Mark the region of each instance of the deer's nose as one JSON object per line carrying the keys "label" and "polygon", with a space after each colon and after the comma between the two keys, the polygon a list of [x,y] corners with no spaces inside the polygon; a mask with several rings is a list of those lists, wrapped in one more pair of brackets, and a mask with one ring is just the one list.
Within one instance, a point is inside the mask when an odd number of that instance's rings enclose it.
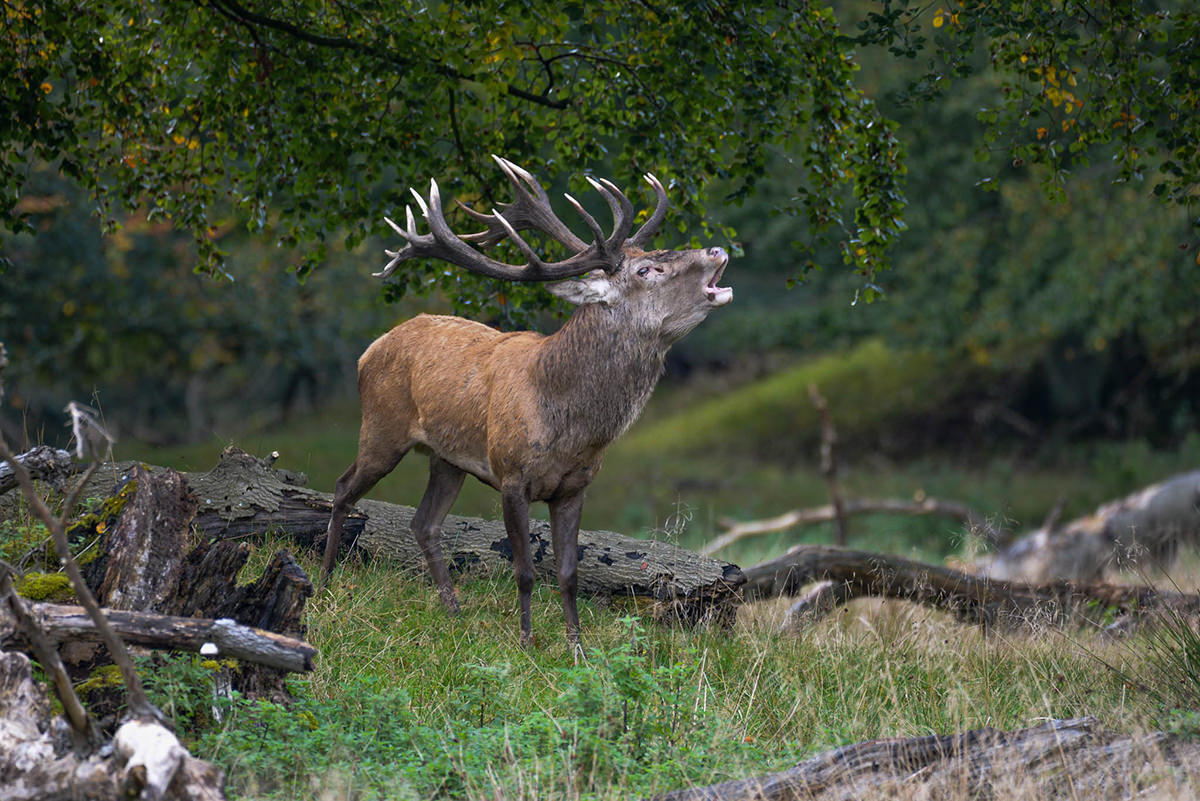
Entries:
{"label": "deer's nose", "polygon": [[724,249],[720,247],[713,247],[708,249],[707,253],[710,258],[714,260],[726,260],[728,257]]}

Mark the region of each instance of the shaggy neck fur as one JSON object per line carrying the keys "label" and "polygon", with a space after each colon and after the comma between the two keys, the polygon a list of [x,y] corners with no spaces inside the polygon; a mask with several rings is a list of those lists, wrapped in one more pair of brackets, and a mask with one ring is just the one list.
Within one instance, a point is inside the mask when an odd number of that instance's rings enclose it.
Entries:
{"label": "shaggy neck fur", "polygon": [[559,331],[549,337],[534,367],[534,381],[542,393],[543,410],[549,429],[558,432],[560,441],[575,443],[585,447],[603,447],[616,438],[636,420],[662,374],[668,345],[657,329],[647,330],[626,309],[599,304],[588,304],[580,307]]}

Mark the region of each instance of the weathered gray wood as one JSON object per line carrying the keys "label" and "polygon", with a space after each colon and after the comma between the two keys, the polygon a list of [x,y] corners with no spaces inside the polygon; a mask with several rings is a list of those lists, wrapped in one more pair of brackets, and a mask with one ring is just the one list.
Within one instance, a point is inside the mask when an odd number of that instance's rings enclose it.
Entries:
{"label": "weathered gray wood", "polygon": [[154,723],[130,721],[116,731],[112,752],[77,753],[71,746],[65,721],[51,716],[48,702],[33,680],[31,665],[25,654],[0,652],[0,801],[71,801],[75,799],[170,798],[179,801],[219,801],[224,798],[222,773],[211,765],[191,757],[169,730]]}
{"label": "weathered gray wood", "polygon": [[1033,582],[1067,579],[1090,582],[1100,580],[1116,570],[1170,562],[1180,547],[1200,543],[1200,470],[1177,475],[1118,500],[1102,505],[1091,514],[1060,525],[1053,523],[1026,534],[979,564],[981,570],[992,577]]}
{"label": "weathered gray wood", "polygon": [[[690,552],[665,542],[637,539],[607,531],[581,531],[579,537],[579,588],[582,593],[605,597],[630,595],[655,599],[660,615],[687,623],[731,620],[740,602],[739,588],[744,579],[738,566]],[[199,501],[194,525],[199,532],[216,537],[243,537],[277,527],[300,545],[322,543],[333,496],[298,485],[296,475],[275,470],[267,462],[230,447],[210,472],[183,474]],[[343,548],[358,547],[375,557],[390,559],[424,574],[425,560],[410,532],[413,507],[368,500],[360,502],[346,524]],[[449,566],[455,571],[470,567],[511,568],[511,551],[502,522],[449,515],[443,525],[442,542]],[[546,521],[532,521],[530,536],[535,569],[545,579],[556,580],[549,525]],[[111,490],[111,480],[92,489],[102,496]]]}
{"label": "weathered gray wood", "polygon": [[[71,455],[68,451],[47,446],[37,446],[22,454],[16,456],[17,461],[21,463],[34,479],[58,483],[74,472],[74,468]],[[0,461],[0,496],[17,487],[17,480],[11,466],[5,461]]]}
{"label": "weathered gray wood", "polygon": [[[990,539],[998,535],[982,516],[964,504],[953,501],[926,497],[920,500],[856,498],[842,500],[840,512],[845,516],[877,514],[912,516],[944,516],[958,520],[981,532]],[[744,538],[793,528],[832,522],[838,518],[838,510],[833,503],[821,506],[792,510],[775,517],[748,521],[737,521],[725,518],[721,520],[726,529],[723,533],[709,541],[700,551],[705,554],[712,554]]]}
{"label": "weathered gray wood", "polygon": [[[311,672],[316,649],[307,643],[292,637],[240,624],[229,618],[213,619],[183,617],[146,612],[105,610],[107,619],[117,634],[129,643],[152,648],[199,652],[205,643],[213,643],[219,650],[218,658],[232,658],[293,672]],[[94,623],[82,607],[47,603],[27,603],[27,609],[34,621],[54,644],[86,642],[98,642],[100,638]],[[6,609],[0,609],[0,649],[25,651],[29,646],[28,637]]]}
{"label": "weathered gray wood", "polygon": [[949,612],[965,622],[987,625],[1015,625],[1035,621],[1056,623],[1098,621],[1116,614],[1120,618],[1148,620],[1166,608],[1187,615],[1200,614],[1200,595],[1159,591],[1149,587],[1060,581],[1035,584],[989,579],[950,568],[889,555],[817,545],[804,545],[791,548],[785,556],[744,569],[747,580],[744,590],[747,601],[783,595],[800,596],[808,585],[820,582],[791,609],[786,626],[806,622],[827,613],[839,605],[859,597],[888,597],[929,605]]}
{"label": "weathered gray wood", "polygon": [[956,734],[874,740],[821,753],[787,770],[763,776],[674,791],[655,797],[654,801],[835,801],[893,798],[967,799],[982,798],[1097,799],[1106,798],[1194,798],[1200,789],[1200,743],[1180,741],[1161,733],[1130,735],[1105,731],[1094,718],[1055,720],[1011,733],[988,728]]}

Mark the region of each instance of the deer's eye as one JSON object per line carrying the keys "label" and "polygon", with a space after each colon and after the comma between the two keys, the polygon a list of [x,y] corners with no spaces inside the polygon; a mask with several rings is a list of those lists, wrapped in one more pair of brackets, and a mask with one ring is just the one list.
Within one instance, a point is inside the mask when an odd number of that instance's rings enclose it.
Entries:
{"label": "deer's eye", "polygon": [[640,277],[644,277],[649,273],[650,267],[648,266],[641,266],[635,273]]}

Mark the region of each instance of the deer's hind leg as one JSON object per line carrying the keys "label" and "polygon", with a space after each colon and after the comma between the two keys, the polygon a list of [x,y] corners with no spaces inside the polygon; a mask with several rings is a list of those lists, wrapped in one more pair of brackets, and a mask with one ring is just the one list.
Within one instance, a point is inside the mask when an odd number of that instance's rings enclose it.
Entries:
{"label": "deer's hind leg", "polygon": [[441,545],[441,526],[444,519],[461,489],[465,476],[464,471],[434,454],[430,454],[430,476],[426,490],[411,522],[411,530],[423,553],[443,604],[450,613],[457,614],[460,608],[453,585],[448,572]]}
{"label": "deer's hind leg", "polygon": [[323,564],[323,584],[327,581],[336,563],[344,521],[352,507],[385,476],[392,471],[411,447],[413,443],[406,443],[387,449],[365,447],[366,443],[361,436],[356,459],[336,482],[331,515],[327,530]]}

